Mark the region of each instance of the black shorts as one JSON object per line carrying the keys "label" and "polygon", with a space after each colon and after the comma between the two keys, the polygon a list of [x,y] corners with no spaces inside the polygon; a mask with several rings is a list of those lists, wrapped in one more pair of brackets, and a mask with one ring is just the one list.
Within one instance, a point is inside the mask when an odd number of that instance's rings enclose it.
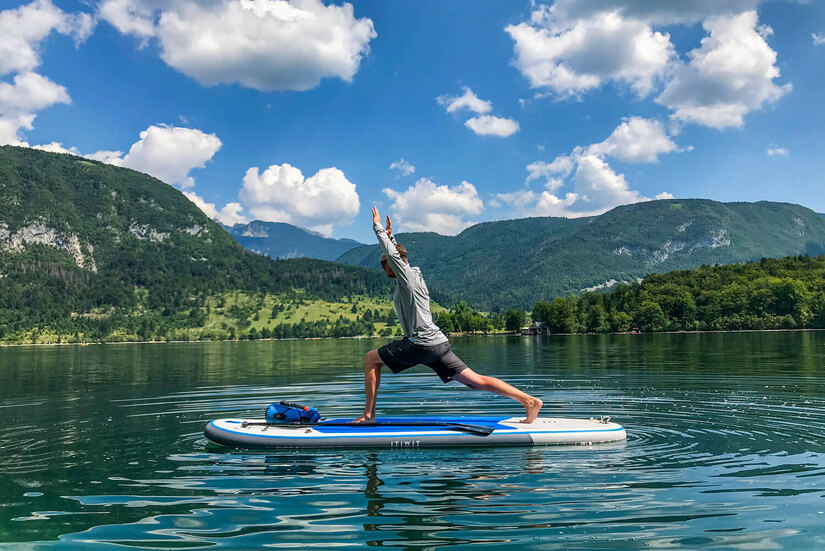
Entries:
{"label": "black shorts", "polygon": [[458,358],[452,350],[449,342],[442,343],[434,346],[421,346],[406,338],[401,340],[397,340],[379,348],[377,351],[381,359],[390,369],[394,373],[399,373],[416,365],[423,364],[434,370],[444,383],[448,383],[459,373],[468,367],[463,361]]}

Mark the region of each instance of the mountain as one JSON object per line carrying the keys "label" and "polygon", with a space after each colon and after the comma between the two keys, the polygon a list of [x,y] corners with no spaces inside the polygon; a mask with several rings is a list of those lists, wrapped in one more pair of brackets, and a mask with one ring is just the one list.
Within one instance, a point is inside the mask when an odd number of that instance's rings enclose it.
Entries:
{"label": "mountain", "polygon": [[[609,287],[620,281],[634,281],[648,274],[695,268],[704,265],[725,264],[801,254],[817,255],[825,253],[825,218],[802,206],[776,202],[729,203],[693,199],[653,201],[618,207],[600,216],[573,219],[557,218],[533,218],[483,223],[471,227],[454,237],[428,233],[397,234],[398,241],[407,247],[411,264],[421,267],[427,282],[446,294],[463,299],[481,308],[492,310],[514,306],[529,308],[536,302],[583,291]],[[377,268],[380,258],[378,244],[353,249],[340,257],[339,262]]]}
{"label": "mountain", "polygon": [[256,220],[247,224],[236,224],[231,227],[223,226],[245,249],[276,259],[304,257],[325,260],[334,260],[350,250],[364,244],[351,239],[336,239],[326,238],[315,232],[284,223],[266,222]]}
{"label": "mountain", "polygon": [[0,339],[35,328],[65,334],[79,331],[103,339],[124,327],[134,333],[136,324],[150,320],[149,335],[158,327],[199,327],[229,291],[258,296],[299,291],[305,295],[331,301],[354,295],[387,296],[390,281],[379,271],[309,259],[274,260],[244,250],[229,233],[208,218],[178,190],[148,175],[78,157],[4,145],[0,149],[0,277]]}

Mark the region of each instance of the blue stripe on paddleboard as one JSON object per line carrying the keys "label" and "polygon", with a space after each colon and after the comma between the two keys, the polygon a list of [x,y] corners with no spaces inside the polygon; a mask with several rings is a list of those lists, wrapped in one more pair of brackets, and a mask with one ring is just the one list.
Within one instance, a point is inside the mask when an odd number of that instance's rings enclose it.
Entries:
{"label": "blue stripe on paddleboard", "polygon": [[[336,435],[327,434],[319,435],[306,435],[288,436],[272,435],[234,431],[215,425],[213,420],[210,425],[223,432],[248,436],[269,438],[276,439],[321,439],[344,438],[386,437],[386,434],[358,434]],[[540,434],[601,433],[621,431],[625,429],[621,426],[614,429],[561,430],[557,431],[550,430],[546,431],[521,431],[516,429],[512,429],[507,431],[502,430],[498,434]],[[452,430],[439,433],[433,432],[424,432],[420,434],[410,431],[403,434],[406,436],[457,436],[457,431]],[[467,432],[466,436],[474,436]],[[312,428],[308,424],[306,428]]]}

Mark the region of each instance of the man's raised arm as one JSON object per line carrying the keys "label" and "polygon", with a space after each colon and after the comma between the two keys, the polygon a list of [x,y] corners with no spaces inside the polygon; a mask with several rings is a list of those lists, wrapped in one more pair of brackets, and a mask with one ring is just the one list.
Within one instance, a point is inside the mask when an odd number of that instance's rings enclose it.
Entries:
{"label": "man's raised arm", "polygon": [[406,284],[409,280],[408,271],[409,267],[402,259],[395,245],[395,240],[392,234],[388,216],[388,232],[381,226],[381,219],[377,207],[374,206],[372,210],[373,218],[373,227],[379,242],[393,272],[398,280]]}

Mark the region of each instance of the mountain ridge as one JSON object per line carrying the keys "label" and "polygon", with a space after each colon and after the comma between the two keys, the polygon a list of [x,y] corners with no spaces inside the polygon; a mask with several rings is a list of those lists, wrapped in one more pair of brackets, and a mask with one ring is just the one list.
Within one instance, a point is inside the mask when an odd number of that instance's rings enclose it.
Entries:
{"label": "mountain ridge", "polygon": [[[202,328],[213,307],[228,293],[237,291],[250,296],[303,293],[322,300],[340,300],[344,297],[389,295],[389,280],[378,271],[313,259],[275,260],[244,250],[237,241],[176,189],[148,175],[80,157],[6,145],[0,148],[0,237],[0,337],[47,329],[62,334],[81,333],[99,341],[121,333],[155,335],[169,330]],[[227,326],[229,319],[217,323]]]}
{"label": "mountain ridge", "polygon": [[282,259],[304,257],[332,261],[339,257],[351,249],[364,244],[355,240],[346,238],[339,239],[327,238],[316,232],[286,223],[255,220],[245,224],[236,224],[232,226],[222,226],[246,249],[276,259]]}
{"label": "mountain ridge", "polygon": [[[801,254],[817,255],[825,252],[825,218],[807,208],[794,204],[762,201],[722,203],[703,199],[669,199],[619,206],[599,216],[570,219],[565,218],[539,217],[477,224],[452,237],[428,233],[402,233],[395,236],[408,250],[410,262],[422,268],[428,282],[444,292],[486,309],[517,307],[528,308],[535,302],[607,285],[612,281],[635,281],[648,274],[695,268],[705,264],[726,264]],[[351,249],[336,261],[377,268],[379,255],[377,244]]]}

